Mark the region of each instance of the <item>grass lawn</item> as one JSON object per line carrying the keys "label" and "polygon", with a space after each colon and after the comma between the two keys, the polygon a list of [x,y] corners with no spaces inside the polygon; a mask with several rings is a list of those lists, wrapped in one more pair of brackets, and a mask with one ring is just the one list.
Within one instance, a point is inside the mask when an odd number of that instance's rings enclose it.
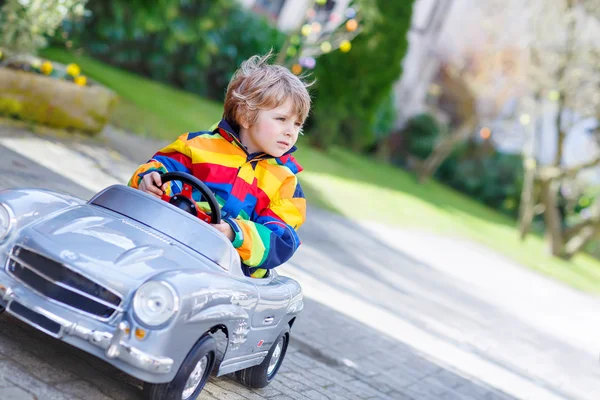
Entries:
{"label": "grass lawn", "polygon": [[[533,235],[520,243],[514,221],[451,189],[437,183],[417,184],[410,174],[379,162],[335,148],[326,154],[304,146],[301,139],[297,158],[306,169],[300,175],[309,203],[352,218],[357,215],[362,218],[409,228],[419,229],[442,234],[459,236],[484,244],[526,266],[551,276],[579,289],[600,294],[600,261],[583,254],[568,262],[547,255],[545,243],[541,237]],[[122,71],[85,57],[73,57],[62,50],[45,51],[44,56],[62,62],[78,62],[85,74],[115,90],[123,99],[115,113],[115,122],[126,128],[144,127],[139,132],[157,137],[172,138],[176,133],[206,128],[221,117],[221,105]]]}

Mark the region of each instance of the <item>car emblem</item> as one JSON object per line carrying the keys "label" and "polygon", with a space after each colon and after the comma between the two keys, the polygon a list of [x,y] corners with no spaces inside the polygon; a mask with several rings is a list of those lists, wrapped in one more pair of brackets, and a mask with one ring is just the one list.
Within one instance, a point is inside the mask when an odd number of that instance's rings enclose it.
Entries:
{"label": "car emblem", "polygon": [[69,250],[64,250],[60,253],[60,257],[67,260],[72,261],[73,261],[77,259],[77,255],[73,252]]}

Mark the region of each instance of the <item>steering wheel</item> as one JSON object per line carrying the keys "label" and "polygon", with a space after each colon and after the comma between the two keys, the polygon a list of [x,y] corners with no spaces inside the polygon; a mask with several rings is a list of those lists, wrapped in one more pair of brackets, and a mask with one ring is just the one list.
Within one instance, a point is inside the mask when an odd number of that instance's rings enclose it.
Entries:
{"label": "steering wheel", "polygon": [[[161,180],[163,184],[172,181],[179,181],[183,183],[183,187],[181,192],[170,196],[164,193],[161,198],[165,201],[199,218],[205,222],[215,224],[221,223],[221,219],[220,206],[211,190],[199,179],[190,174],[181,172],[170,172],[161,174]],[[193,189],[198,190],[207,201],[212,215],[207,214],[198,207],[192,196]]]}

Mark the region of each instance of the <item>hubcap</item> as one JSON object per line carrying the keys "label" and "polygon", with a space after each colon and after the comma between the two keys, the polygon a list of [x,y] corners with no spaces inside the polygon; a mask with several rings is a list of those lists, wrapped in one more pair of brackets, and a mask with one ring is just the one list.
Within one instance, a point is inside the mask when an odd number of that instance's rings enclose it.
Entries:
{"label": "hubcap", "polygon": [[272,354],[271,358],[267,372],[268,375],[271,375],[275,369],[279,362],[281,355],[283,347],[284,339],[284,337],[281,337],[277,343],[275,348]]}
{"label": "hubcap", "polygon": [[186,383],[183,391],[182,398],[184,400],[188,399],[194,393],[198,387],[204,375],[204,373],[208,363],[208,356],[204,356],[196,365],[194,369],[190,375]]}

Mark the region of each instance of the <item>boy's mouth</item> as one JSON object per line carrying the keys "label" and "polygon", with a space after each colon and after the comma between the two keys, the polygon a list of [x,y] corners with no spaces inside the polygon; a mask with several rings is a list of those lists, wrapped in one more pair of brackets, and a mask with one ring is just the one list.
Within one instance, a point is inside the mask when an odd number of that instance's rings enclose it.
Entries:
{"label": "boy's mouth", "polygon": [[278,141],[277,143],[282,146],[288,147],[289,145],[289,143],[284,141]]}

